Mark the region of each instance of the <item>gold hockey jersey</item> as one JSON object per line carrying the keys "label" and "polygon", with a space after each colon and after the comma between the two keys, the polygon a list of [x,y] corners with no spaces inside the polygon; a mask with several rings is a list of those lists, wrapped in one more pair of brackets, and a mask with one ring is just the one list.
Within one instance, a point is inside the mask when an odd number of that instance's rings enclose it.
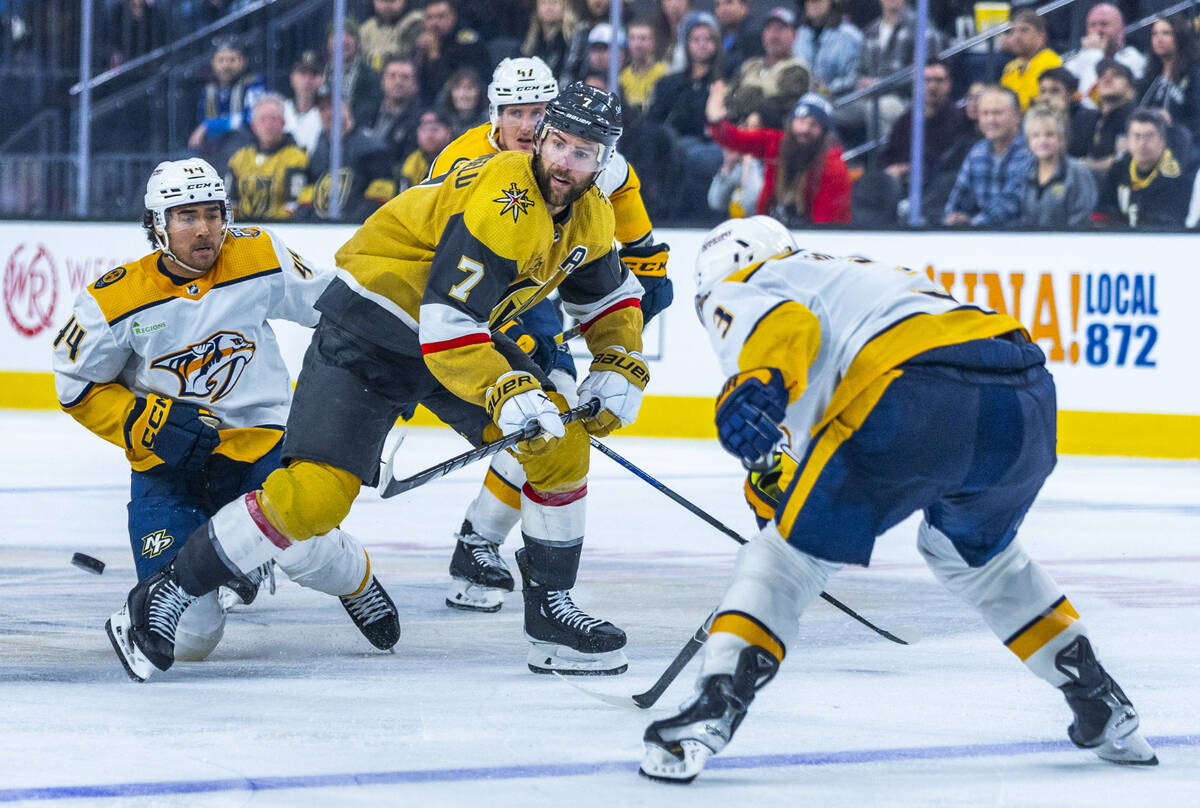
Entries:
{"label": "gold hockey jersey", "polygon": [[307,182],[306,173],[308,158],[288,134],[280,147],[270,152],[261,151],[255,144],[248,145],[235,152],[228,162],[230,174],[226,184],[232,193],[236,220],[277,220],[291,218],[296,211],[300,194]]}
{"label": "gold hockey jersey", "polygon": [[[652,226],[640,193],[640,181],[633,168],[620,153],[615,153],[595,184],[611,202],[615,217],[615,238],[624,246],[644,238],[651,232]],[[468,130],[449,144],[435,159],[430,169],[429,178],[437,177],[448,172],[458,165],[483,155],[498,153],[502,150],[493,140],[491,123],[485,123]]]}
{"label": "gold hockey jersey", "polygon": [[108,272],[77,295],[72,315],[54,340],[52,359],[59,405],[91,432],[124,449],[133,469],[143,471],[162,463],[155,455],[125,439],[125,424],[137,398],[155,394],[209,408],[219,419],[221,442],[215,452],[240,461],[258,460],[280,440],[291,399],[290,377],[267,318],[288,320],[312,327],[319,317],[313,305],[328,284],[332,273],[313,271],[275,236],[256,227],[230,228],[214,267],[203,277],[185,281],[164,272],[159,251]]}
{"label": "gold hockey jersey", "polygon": [[593,351],[612,345],[641,350],[641,286],[617,258],[613,245],[613,212],[608,200],[593,186],[555,220],[549,214],[534,177],[531,156],[517,151],[481,156],[399,195],[378,210],[337,253],[338,277],[317,305],[323,314],[350,331],[390,350],[422,355],[431,372],[446,388],[464,400],[482,404],[487,387],[511,368],[491,343],[491,332],[557,288],[567,313],[584,324],[584,335]]}

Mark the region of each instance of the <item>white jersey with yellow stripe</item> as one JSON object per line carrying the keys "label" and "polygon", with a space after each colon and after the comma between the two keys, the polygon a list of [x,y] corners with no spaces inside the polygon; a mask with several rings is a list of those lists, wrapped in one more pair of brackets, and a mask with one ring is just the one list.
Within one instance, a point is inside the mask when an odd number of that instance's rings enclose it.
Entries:
{"label": "white jersey with yellow stripe", "polygon": [[[97,387],[118,385],[139,397],[156,394],[206,407],[220,419],[223,430],[269,425],[283,428],[291,397],[290,377],[268,319],[282,319],[313,327],[320,316],[313,305],[333,275],[309,267],[268,230],[230,227],[215,266],[202,278],[182,282],[163,271],[158,252],[109,272],[77,295],[72,316],[56,338],[53,361],[58,399],[64,409],[85,408]],[[103,414],[91,413],[87,421],[103,420]]]}
{"label": "white jersey with yellow stripe", "polygon": [[728,376],[754,368],[775,367],[781,370],[788,388],[789,405],[784,423],[794,449],[802,452],[810,439],[873,381],[919,353],[941,346],[1007,333],[1022,328],[1016,320],[978,305],[960,303],[921,272],[854,257],[842,258],[804,251],[749,267],[718,283],[700,305],[700,315],[723,371]]}

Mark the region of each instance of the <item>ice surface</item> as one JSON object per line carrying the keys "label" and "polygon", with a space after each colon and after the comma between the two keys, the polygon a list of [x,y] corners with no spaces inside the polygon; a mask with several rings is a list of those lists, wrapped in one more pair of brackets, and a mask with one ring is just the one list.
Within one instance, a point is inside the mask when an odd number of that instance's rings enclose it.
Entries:
{"label": "ice surface", "polygon": [[[69,805],[270,806],[281,805],[860,806],[1199,806],[1200,800],[1200,463],[1064,457],[1022,529],[1023,544],[1058,578],[1089,627],[1103,660],[1137,705],[1163,764],[1156,769],[1117,768],[1069,745],[1064,732],[1071,717],[1059,694],[1029,674],[970,611],[938,587],[916,553],[912,520],[880,539],[872,568],[842,571],[828,589],[883,627],[917,626],[925,638],[910,648],[888,643],[821,602],[812,607],[779,677],[760,695],[734,741],[690,788],[653,784],[635,776],[644,725],[684,701],[694,680],[695,661],[651,711],[613,708],[526,668],[519,593],[494,615],[462,613],[442,605],[454,532],[484,470],[483,463],[385,503],[367,490],[344,525],[368,545],[375,569],[399,606],[404,633],[394,655],[374,652],[335,601],[280,579],[279,592],[230,617],[223,643],[206,663],[182,663],[142,685],[129,682],[104,636],[103,623],[135,581],[124,521],[129,474],[120,451],[87,434],[62,413],[1,413],[4,463],[0,464],[0,802],[51,801]],[[626,676],[584,680],[589,687],[624,696],[647,689],[716,603],[731,572],[736,544],[598,453],[589,484],[589,526],[576,601],[628,630],[630,669]],[[754,525],[741,500],[739,467],[713,443],[611,439],[611,446],[746,536]],[[446,431],[416,429],[401,450],[401,473],[416,471],[466,448]],[[77,550],[107,562],[103,576],[90,575],[68,563]]]}

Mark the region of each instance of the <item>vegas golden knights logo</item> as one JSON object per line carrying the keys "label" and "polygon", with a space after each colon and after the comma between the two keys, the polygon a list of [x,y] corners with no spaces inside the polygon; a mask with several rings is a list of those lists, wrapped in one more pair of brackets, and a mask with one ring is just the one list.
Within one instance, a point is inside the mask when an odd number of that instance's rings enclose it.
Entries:
{"label": "vegas golden knights logo", "polygon": [[246,366],[253,357],[256,346],[236,332],[220,331],[203,340],[184,349],[155,359],[151,364],[151,368],[169,371],[174,374],[180,386],[178,397],[206,398],[215,403],[232,391]]}
{"label": "vegas golden knights logo", "polygon": [[[329,218],[331,191],[331,177],[329,173],[325,173],[320,178],[315,188],[313,205],[316,212],[321,218]],[[344,213],[346,212],[350,189],[353,181],[353,168],[343,167],[339,170],[338,193],[340,209]]]}
{"label": "vegas golden knights logo", "polygon": [[256,175],[239,178],[238,187],[239,198],[238,203],[239,208],[238,216],[248,218],[258,218],[267,215],[271,206],[271,191],[273,178],[269,176]]}
{"label": "vegas golden knights logo", "polygon": [[526,310],[528,301],[535,295],[543,284],[532,277],[527,277],[514,282],[505,290],[503,298],[494,308],[489,323],[493,328],[504,324]]}

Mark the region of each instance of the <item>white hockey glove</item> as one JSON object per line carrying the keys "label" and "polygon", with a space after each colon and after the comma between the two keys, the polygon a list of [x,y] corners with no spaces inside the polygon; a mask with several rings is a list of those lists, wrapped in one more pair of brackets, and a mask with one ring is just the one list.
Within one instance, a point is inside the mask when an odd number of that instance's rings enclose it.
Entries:
{"label": "white hockey glove", "polygon": [[553,448],[566,431],[558,408],[543,389],[535,377],[524,371],[511,371],[498,378],[485,394],[485,408],[489,416],[504,435],[523,430],[530,422],[535,422],[543,429],[535,438],[519,443],[515,448],[520,454],[540,454]]}
{"label": "white hockey glove", "polygon": [[584,420],[583,425],[592,436],[603,437],[618,428],[632,424],[636,419],[642,400],[644,389],[649,380],[649,372],[642,355],[636,352],[629,352],[618,346],[609,346],[595,355],[589,369],[589,374],[578,388],[580,405],[599,399],[601,409],[594,418]]}

